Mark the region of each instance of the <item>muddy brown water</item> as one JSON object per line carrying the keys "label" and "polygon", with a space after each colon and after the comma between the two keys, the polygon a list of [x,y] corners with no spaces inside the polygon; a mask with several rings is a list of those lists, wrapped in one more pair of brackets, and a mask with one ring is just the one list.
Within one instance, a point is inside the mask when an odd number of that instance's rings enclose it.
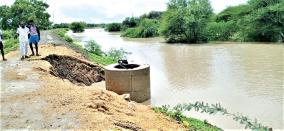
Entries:
{"label": "muddy brown water", "polygon": [[[230,112],[239,112],[252,118],[256,118],[262,123],[276,129],[283,129],[284,122],[283,117],[283,103],[284,57],[284,44],[260,43],[246,43],[224,42],[216,42],[216,44],[202,44],[196,45],[174,44],[165,44],[161,38],[141,39],[133,39],[121,38],[118,33],[110,33],[106,32],[102,29],[87,29],[84,33],[76,34],[69,32],[70,36],[83,43],[91,39],[95,40],[102,46],[103,50],[107,50],[111,48],[122,48],[133,53],[127,57],[128,59],[137,63],[148,63],[151,67],[151,100],[148,102],[153,106],[158,106],[166,104],[173,105],[180,103],[203,101],[210,103],[219,103]],[[224,129],[242,129],[244,127],[226,116],[218,115],[212,116],[191,111],[187,113],[192,117],[201,119],[205,119],[214,124]]]}

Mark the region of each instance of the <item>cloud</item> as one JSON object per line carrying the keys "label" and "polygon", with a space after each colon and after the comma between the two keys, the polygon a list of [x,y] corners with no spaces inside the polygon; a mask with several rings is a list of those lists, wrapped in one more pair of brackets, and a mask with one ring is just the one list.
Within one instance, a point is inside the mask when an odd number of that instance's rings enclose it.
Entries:
{"label": "cloud", "polygon": [[[134,16],[139,16],[145,13],[149,12],[153,10],[158,11],[162,11],[166,10],[166,4],[169,0],[71,0],[73,1],[67,0],[42,0],[46,2],[51,6],[47,9],[51,16],[50,20],[56,23],[66,22],[66,23],[74,21],[85,21],[91,23],[100,23],[121,22],[125,17]],[[210,1],[215,12],[219,12],[226,8],[226,7],[241,4],[246,2],[248,0],[210,0]],[[16,0],[1,0],[0,5],[10,5]]]}

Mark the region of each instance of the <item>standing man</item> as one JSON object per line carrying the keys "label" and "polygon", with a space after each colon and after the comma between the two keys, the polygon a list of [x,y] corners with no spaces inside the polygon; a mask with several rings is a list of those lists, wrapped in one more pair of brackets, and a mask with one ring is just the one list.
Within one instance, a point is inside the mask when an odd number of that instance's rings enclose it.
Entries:
{"label": "standing man", "polygon": [[4,56],[4,47],[2,42],[3,40],[3,33],[1,29],[0,30],[0,48],[2,56],[3,61],[7,61],[6,60]]}
{"label": "standing man", "polygon": [[29,41],[30,48],[32,53],[31,56],[34,56],[35,55],[34,52],[33,48],[33,44],[35,44],[36,55],[36,56],[40,56],[38,52],[38,43],[40,39],[40,32],[37,26],[35,25],[33,20],[30,20],[28,25],[29,27],[30,34]]}
{"label": "standing man", "polygon": [[26,58],[30,58],[27,55],[28,49],[29,39],[28,37],[30,32],[28,28],[25,26],[24,22],[21,22],[19,28],[17,30],[17,34],[19,38],[19,43],[21,56],[21,60],[24,60]]}

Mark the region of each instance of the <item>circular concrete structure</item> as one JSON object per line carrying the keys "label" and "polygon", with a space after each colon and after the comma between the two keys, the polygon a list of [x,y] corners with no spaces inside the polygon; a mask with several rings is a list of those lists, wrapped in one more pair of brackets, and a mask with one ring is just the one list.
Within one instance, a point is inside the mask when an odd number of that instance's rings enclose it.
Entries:
{"label": "circular concrete structure", "polygon": [[150,88],[150,66],[147,64],[129,64],[129,67],[133,69],[126,69],[122,68],[117,64],[113,64],[108,66],[105,68],[105,78],[106,88],[107,90],[115,92],[120,95],[125,94],[130,94],[130,100],[132,100],[138,102],[142,102],[147,100],[150,99],[150,93],[151,95]]}

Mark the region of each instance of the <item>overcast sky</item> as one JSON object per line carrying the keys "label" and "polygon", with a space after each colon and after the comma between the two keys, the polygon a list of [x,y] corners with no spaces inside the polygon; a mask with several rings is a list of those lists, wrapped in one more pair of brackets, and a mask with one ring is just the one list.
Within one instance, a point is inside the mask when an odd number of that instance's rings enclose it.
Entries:
{"label": "overcast sky", "polygon": [[[166,8],[166,4],[169,0],[42,0],[47,2],[50,6],[48,11],[51,15],[50,20],[56,23],[68,22],[79,21],[85,21],[91,23],[101,23],[118,22],[122,21],[125,17],[132,16],[139,16],[145,13],[153,10],[160,11],[164,11]],[[248,0],[210,0],[215,13],[217,13],[229,6],[238,5],[246,2]],[[10,5],[16,0],[0,0],[0,5]]]}

